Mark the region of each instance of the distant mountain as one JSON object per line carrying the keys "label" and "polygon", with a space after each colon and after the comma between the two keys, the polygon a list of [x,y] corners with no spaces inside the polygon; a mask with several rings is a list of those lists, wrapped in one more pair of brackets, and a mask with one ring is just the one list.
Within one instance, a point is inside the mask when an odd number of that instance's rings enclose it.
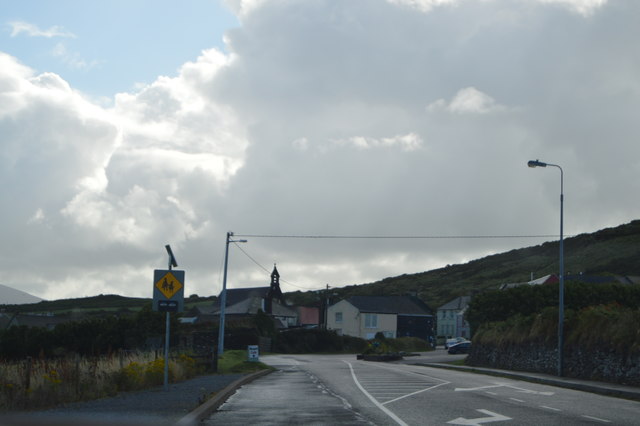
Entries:
{"label": "distant mountain", "polygon": [[25,292],[0,284],[0,305],[5,305],[26,304],[37,303],[44,300]]}
{"label": "distant mountain", "polygon": [[[434,309],[459,296],[471,295],[497,287],[502,284],[529,281],[532,274],[536,278],[551,274],[558,274],[559,249],[558,240],[535,246],[510,251],[489,256],[458,265],[453,265],[425,272],[386,278],[377,282],[331,289],[331,303],[355,295],[371,295],[384,296],[414,294]],[[626,277],[627,282],[638,282],[640,278],[640,220],[635,220],[627,224],[605,229],[589,234],[582,234],[565,239],[564,245],[565,274],[608,275]],[[294,303],[311,305],[319,300],[318,294],[311,292],[292,292],[285,295],[288,300]]]}

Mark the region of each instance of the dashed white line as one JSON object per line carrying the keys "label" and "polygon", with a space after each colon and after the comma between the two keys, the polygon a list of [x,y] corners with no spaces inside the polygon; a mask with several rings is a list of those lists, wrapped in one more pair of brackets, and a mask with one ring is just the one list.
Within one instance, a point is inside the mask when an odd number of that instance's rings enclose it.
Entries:
{"label": "dashed white line", "polygon": [[611,421],[609,420],[599,418],[591,416],[585,415],[582,416],[582,417],[606,423],[611,423]]}
{"label": "dashed white line", "polygon": [[517,402],[523,403],[526,401],[518,399],[514,398],[509,398],[509,399]]}
{"label": "dashed white line", "polygon": [[556,411],[559,412],[563,410],[557,408],[541,405],[543,406],[539,406],[542,408],[547,409],[552,411]]}

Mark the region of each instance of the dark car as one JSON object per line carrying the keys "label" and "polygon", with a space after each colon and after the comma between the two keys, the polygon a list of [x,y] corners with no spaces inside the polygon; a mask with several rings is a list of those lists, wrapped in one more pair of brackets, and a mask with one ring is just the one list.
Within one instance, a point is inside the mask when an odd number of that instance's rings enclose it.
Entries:
{"label": "dark car", "polygon": [[469,341],[465,341],[467,342],[462,342],[457,344],[451,345],[448,349],[448,353],[451,354],[464,354],[469,353],[469,351],[471,347],[471,342]]}
{"label": "dark car", "polygon": [[455,345],[456,344],[468,341],[468,340],[462,337],[456,337],[454,338],[449,338],[445,340],[444,348],[447,349],[451,346]]}

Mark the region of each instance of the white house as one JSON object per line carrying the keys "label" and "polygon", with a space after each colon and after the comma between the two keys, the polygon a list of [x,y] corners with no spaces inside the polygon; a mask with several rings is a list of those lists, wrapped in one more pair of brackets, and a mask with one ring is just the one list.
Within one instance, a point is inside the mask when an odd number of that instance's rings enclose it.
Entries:
{"label": "white house", "polygon": [[463,318],[471,298],[470,296],[461,296],[441,306],[437,310],[437,335],[447,337],[459,337],[470,338],[470,328],[468,322]]}
{"label": "white house", "polygon": [[393,338],[409,336],[422,338],[429,341],[433,336],[433,316],[427,305],[416,297],[406,296],[354,296],[348,299],[343,300],[329,307],[327,311],[327,328],[335,331],[339,334],[348,335],[372,340],[379,331],[387,338]]}

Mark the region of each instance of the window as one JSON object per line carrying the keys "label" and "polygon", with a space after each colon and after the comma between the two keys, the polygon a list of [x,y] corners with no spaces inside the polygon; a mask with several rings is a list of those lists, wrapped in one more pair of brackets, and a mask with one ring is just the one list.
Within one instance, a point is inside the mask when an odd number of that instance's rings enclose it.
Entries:
{"label": "window", "polygon": [[365,314],[365,328],[377,328],[377,314]]}
{"label": "window", "polygon": [[336,312],[335,315],[335,322],[338,323],[342,323],[343,319],[343,317],[342,312]]}

